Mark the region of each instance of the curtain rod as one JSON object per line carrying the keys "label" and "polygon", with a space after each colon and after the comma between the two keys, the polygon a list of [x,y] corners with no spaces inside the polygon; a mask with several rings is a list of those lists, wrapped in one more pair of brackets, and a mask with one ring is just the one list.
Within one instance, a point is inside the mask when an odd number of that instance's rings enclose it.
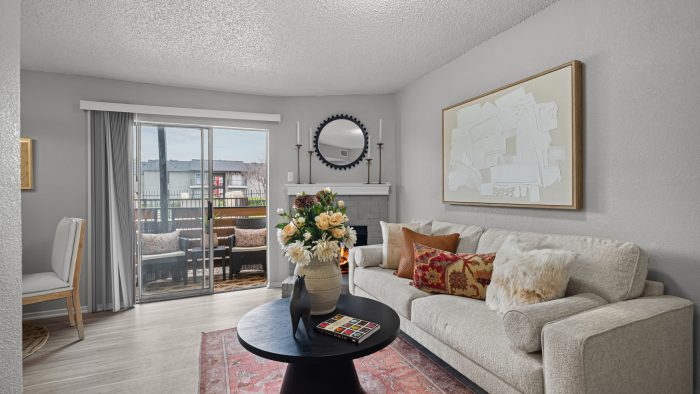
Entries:
{"label": "curtain rod", "polygon": [[80,110],[86,110],[107,111],[154,115],[189,117],[219,119],[270,122],[280,123],[281,119],[281,114],[275,114],[228,111],[174,107],[144,105],[117,103],[90,101],[80,100]]}

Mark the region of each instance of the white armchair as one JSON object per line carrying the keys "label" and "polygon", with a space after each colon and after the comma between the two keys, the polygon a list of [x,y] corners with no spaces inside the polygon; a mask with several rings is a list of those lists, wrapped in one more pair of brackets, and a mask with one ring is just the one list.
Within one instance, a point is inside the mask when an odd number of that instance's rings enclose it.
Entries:
{"label": "white armchair", "polygon": [[51,257],[51,265],[52,271],[23,275],[22,280],[22,304],[25,305],[65,298],[71,327],[77,325],[79,339],[84,339],[81,305],[79,297],[79,283],[85,233],[85,220],[77,218],[62,218],[57,227],[54,238]]}

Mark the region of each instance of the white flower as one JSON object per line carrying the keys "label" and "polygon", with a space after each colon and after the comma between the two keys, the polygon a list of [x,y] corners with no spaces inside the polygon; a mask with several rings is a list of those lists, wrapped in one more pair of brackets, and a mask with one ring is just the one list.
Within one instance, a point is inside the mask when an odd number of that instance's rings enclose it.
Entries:
{"label": "white flower", "polygon": [[303,193],[301,192],[299,192],[295,195],[298,197],[303,195]]}
{"label": "white flower", "polygon": [[338,207],[341,208],[345,207],[345,203],[344,200],[339,200],[337,203]]}
{"label": "white flower", "polygon": [[308,241],[309,240],[311,239],[312,235],[311,233],[307,231],[303,235],[304,239]]}
{"label": "white flower", "polygon": [[283,208],[279,208],[276,210],[277,214],[282,215],[286,212],[285,211]]}
{"label": "white flower", "polygon": [[340,249],[338,241],[334,240],[328,238],[327,234],[323,234],[322,239],[317,241],[315,246],[311,249],[314,251],[314,255],[319,261],[324,262],[331,262],[337,258]]}
{"label": "white flower", "polygon": [[347,227],[346,232],[346,236],[343,242],[346,247],[348,248],[352,248],[355,244],[357,241],[357,234],[354,228],[350,227]]}
{"label": "white flower", "polygon": [[296,264],[303,265],[309,265],[312,255],[308,248],[309,247],[304,246],[303,242],[299,241],[295,241],[287,246],[285,253],[285,257],[286,257],[292,262]]}
{"label": "white flower", "polygon": [[305,222],[305,218],[303,217],[298,217],[294,219],[295,224],[297,227],[301,227],[304,226]]}
{"label": "white flower", "polygon": [[327,193],[331,193],[332,191],[330,187],[327,187],[323,190]]}
{"label": "white flower", "polygon": [[344,214],[343,217],[343,222],[346,223],[350,221],[349,217],[348,216]]}
{"label": "white flower", "polygon": [[281,229],[278,229],[277,232],[277,237],[278,241],[284,250],[286,243],[289,239],[290,238],[286,236]]}

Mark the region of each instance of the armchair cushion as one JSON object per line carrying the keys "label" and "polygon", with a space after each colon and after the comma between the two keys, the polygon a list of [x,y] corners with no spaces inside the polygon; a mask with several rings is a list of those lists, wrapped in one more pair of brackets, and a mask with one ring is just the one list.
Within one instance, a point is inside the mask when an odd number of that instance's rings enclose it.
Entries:
{"label": "armchair cushion", "polygon": [[28,274],[22,276],[22,290],[23,296],[35,295],[31,293],[46,292],[54,290],[70,290],[71,288],[68,283],[64,281],[53,272],[44,272],[40,273]]}
{"label": "armchair cushion", "polygon": [[75,219],[67,218],[63,218],[57,226],[54,237],[51,258],[51,266],[53,271],[60,280],[67,283],[70,277],[72,264],[74,256],[74,248],[76,241],[76,237],[78,225]]}
{"label": "armchair cushion", "polygon": [[521,350],[528,352],[535,352],[541,350],[541,336],[542,328],[548,323],[564,318],[607,304],[603,298],[591,293],[585,293],[573,296],[541,303],[521,306],[509,311],[504,315],[503,320],[505,331],[512,345]]}

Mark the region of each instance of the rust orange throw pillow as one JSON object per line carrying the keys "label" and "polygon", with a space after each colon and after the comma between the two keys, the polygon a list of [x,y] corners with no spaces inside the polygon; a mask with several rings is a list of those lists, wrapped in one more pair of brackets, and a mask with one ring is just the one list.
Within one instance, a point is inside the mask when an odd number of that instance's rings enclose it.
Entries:
{"label": "rust orange throw pillow", "polygon": [[460,234],[456,233],[447,235],[432,236],[419,233],[404,227],[402,228],[403,238],[403,246],[401,250],[401,258],[399,262],[398,268],[395,274],[400,277],[408,279],[413,279],[414,263],[414,243],[417,243],[434,248],[451,252],[455,252],[458,246]]}
{"label": "rust orange throw pillow", "polygon": [[490,282],[495,257],[495,253],[481,254],[459,254],[443,251],[420,244],[416,244],[414,248],[415,266],[413,280],[413,286],[426,292],[448,294],[484,300],[486,296],[486,289]]}

